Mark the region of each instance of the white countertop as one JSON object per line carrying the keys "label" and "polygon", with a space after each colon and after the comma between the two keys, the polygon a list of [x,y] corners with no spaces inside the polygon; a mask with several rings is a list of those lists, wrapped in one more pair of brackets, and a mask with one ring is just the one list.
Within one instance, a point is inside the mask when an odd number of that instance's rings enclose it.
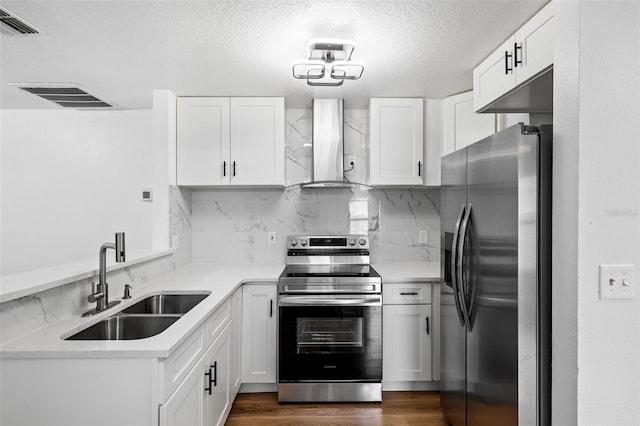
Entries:
{"label": "white countertop", "polygon": [[[136,286],[132,299],[124,301],[119,305],[100,314],[89,318],[76,316],[59,321],[0,346],[0,358],[132,358],[147,357],[166,358],[212,313],[238,288],[244,283],[253,282],[276,283],[284,267],[284,264],[246,265],[191,264],[151,281],[143,286]],[[149,295],[167,291],[176,292],[210,291],[211,295],[197,305],[174,324],[158,335],[138,340],[106,341],[71,341],[62,339],[111,315]],[[440,280],[440,268],[438,262],[385,262],[373,264],[374,269],[382,276],[383,282],[410,282],[429,280]]]}
{"label": "white countertop", "polygon": [[[0,358],[126,358],[149,357],[166,358],[188,337],[189,333],[194,330],[242,284],[246,282],[259,282],[276,283],[284,264],[262,265],[237,265],[191,264],[151,281],[144,286],[136,286],[132,299],[127,300],[103,313],[87,318],[76,316],[62,320],[6,343],[0,349]],[[62,336],[68,336],[117,312],[127,305],[133,304],[148,295],[167,290],[176,292],[185,291],[211,291],[211,295],[197,305],[174,324],[158,335],[138,340],[106,341],[73,341],[63,340]]]}

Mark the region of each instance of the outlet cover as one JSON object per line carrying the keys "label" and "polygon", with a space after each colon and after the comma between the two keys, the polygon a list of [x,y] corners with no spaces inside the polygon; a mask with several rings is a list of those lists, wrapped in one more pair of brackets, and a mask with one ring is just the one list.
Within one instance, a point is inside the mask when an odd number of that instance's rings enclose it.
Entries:
{"label": "outlet cover", "polygon": [[171,248],[175,249],[179,248],[180,242],[180,240],[179,235],[172,235],[171,240]]}
{"label": "outlet cover", "polygon": [[268,244],[276,244],[276,232],[268,232]]}
{"label": "outlet cover", "polygon": [[636,291],[635,269],[634,265],[600,265],[600,299],[634,299]]}
{"label": "outlet cover", "polygon": [[422,244],[428,244],[428,231],[426,230],[420,230],[419,233],[419,243]]}

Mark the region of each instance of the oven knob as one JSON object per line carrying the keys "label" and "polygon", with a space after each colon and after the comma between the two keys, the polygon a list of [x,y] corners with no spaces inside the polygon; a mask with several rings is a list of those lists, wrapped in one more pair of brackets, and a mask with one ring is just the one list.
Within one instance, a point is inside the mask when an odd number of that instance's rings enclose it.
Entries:
{"label": "oven knob", "polygon": [[307,240],[305,239],[301,239],[300,241],[300,245],[302,246],[306,246],[307,244]]}
{"label": "oven knob", "polygon": [[290,243],[290,245],[295,247],[297,245],[297,241],[295,240],[290,240],[289,245]]}
{"label": "oven knob", "polygon": [[348,244],[352,246],[356,244],[356,240],[354,239],[348,239]]}
{"label": "oven knob", "polygon": [[366,244],[366,240],[362,238],[360,240],[359,238],[359,243],[360,245],[364,245]]}

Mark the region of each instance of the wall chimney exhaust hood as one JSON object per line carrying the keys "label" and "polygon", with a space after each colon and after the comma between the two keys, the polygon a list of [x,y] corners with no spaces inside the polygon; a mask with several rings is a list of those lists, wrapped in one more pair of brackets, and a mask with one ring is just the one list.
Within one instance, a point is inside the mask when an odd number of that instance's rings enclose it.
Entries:
{"label": "wall chimney exhaust hood", "polygon": [[344,148],[343,99],[313,99],[312,108],[312,171],[311,182],[302,183],[298,186],[305,188],[345,188],[358,187],[362,189],[371,189],[366,185],[348,181],[344,174]]}

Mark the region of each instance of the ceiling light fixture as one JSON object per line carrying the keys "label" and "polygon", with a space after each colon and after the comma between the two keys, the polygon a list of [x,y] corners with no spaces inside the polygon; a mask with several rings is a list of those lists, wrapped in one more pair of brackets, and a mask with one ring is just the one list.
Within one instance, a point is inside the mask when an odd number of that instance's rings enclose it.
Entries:
{"label": "ceiling light fixture", "polygon": [[360,63],[352,61],[351,56],[355,48],[354,42],[346,40],[322,39],[314,39],[309,43],[308,50],[308,60],[303,62],[292,65],[293,76],[298,79],[305,79],[310,86],[339,86],[343,84],[344,80],[354,80],[358,79],[362,76],[364,69],[364,65]]}

